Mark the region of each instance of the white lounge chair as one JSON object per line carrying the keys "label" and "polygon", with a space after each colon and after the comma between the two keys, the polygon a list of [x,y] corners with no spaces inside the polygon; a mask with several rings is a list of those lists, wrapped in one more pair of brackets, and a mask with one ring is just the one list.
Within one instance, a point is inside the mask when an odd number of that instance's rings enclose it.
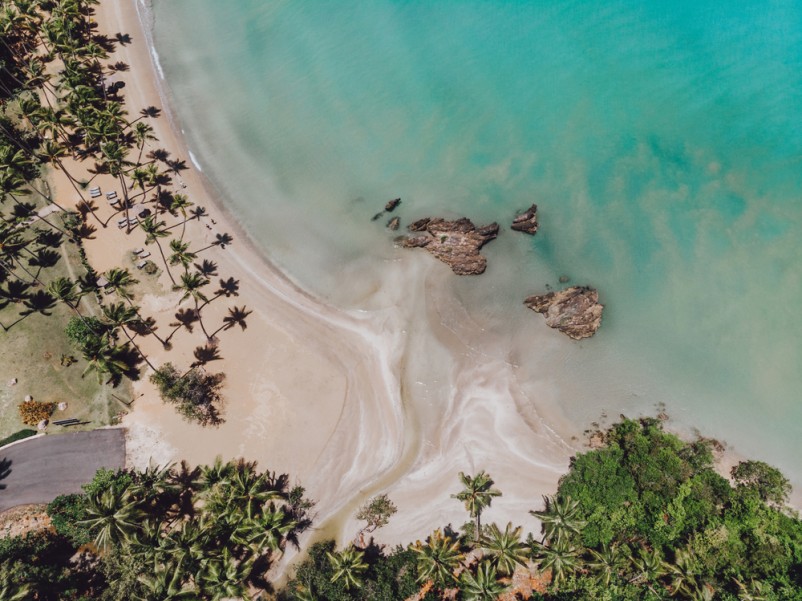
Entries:
{"label": "white lounge chair", "polygon": [[101,191],[101,188],[98,186],[96,186],[89,189],[90,193],[99,192]]}
{"label": "white lounge chair", "polygon": [[117,195],[116,191],[106,192],[106,197],[109,199],[116,198],[117,196]]}
{"label": "white lounge chair", "polygon": [[139,258],[142,259],[144,259],[151,256],[151,254],[149,251],[145,251],[140,254],[139,253]]}
{"label": "white lounge chair", "polygon": [[140,247],[140,248],[135,249],[132,251],[134,255],[139,255],[144,252],[145,252],[145,249]]}
{"label": "white lounge chair", "polygon": [[143,260],[136,264],[136,268],[138,269],[142,269],[147,265],[148,261],[147,260]]}

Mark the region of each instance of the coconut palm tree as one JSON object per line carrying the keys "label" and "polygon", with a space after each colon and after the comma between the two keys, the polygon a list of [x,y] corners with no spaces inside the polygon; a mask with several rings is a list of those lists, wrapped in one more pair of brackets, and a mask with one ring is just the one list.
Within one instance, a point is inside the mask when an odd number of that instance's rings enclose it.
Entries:
{"label": "coconut palm tree", "polygon": [[143,231],[146,235],[145,245],[148,245],[155,242],[161,255],[168,275],[174,286],[176,282],[170,271],[168,263],[160,243],[159,239],[170,235],[167,229],[164,221],[156,221],[153,216],[148,216],[140,222]]}
{"label": "coconut palm tree", "polygon": [[172,252],[168,259],[171,265],[181,264],[186,271],[191,262],[196,259],[197,255],[189,250],[189,243],[185,243],[178,239],[172,239],[170,242],[170,248]]}
{"label": "coconut palm tree", "polygon": [[483,561],[479,565],[475,576],[468,570],[462,573],[460,580],[460,590],[463,598],[467,601],[495,601],[507,588],[497,580],[496,569],[491,562]]}
{"label": "coconut palm tree", "polygon": [[185,194],[175,193],[172,198],[172,201],[170,205],[170,212],[174,214],[180,213],[182,217],[181,225],[182,227],[180,238],[183,242],[186,226],[188,219],[188,209],[195,204],[191,202]]}
{"label": "coconut palm tree", "polygon": [[666,574],[670,579],[670,587],[673,595],[683,594],[691,596],[699,590],[700,586],[699,578],[701,570],[698,559],[695,555],[689,548],[675,550],[674,563],[667,562],[663,562],[664,569]]}
{"label": "coconut palm tree", "polygon": [[637,554],[632,557],[631,562],[635,573],[630,582],[636,584],[642,584],[657,594],[652,585],[666,574],[666,567],[659,549],[648,549],[642,546]]}
{"label": "coconut palm tree", "polygon": [[55,299],[65,304],[79,316],[81,316],[80,311],[76,308],[80,300],[81,296],[77,289],[76,283],[66,277],[58,277],[48,284],[47,290]]}
{"label": "coconut palm tree", "polygon": [[618,577],[623,571],[630,561],[630,552],[627,546],[604,544],[599,551],[592,549],[588,550],[592,560],[587,565],[595,575],[599,583],[606,587],[608,587],[613,579]]}
{"label": "coconut palm tree", "polygon": [[734,582],[738,588],[738,599],[741,601],[767,601],[771,592],[770,587],[761,581],[750,580],[749,584],[746,584],[736,579]]}
{"label": "coconut palm tree", "polygon": [[155,598],[164,601],[197,601],[198,597],[196,588],[192,585],[185,582],[186,574],[179,562],[174,565],[161,566],[152,573],[139,575],[138,580],[147,592],[143,595],[134,598],[143,601],[150,601]]}
{"label": "coconut palm tree", "polygon": [[352,544],[341,551],[333,553],[326,553],[328,559],[334,571],[330,581],[333,583],[341,580],[344,582],[346,589],[361,588],[362,584],[361,579],[361,575],[367,570],[368,566],[364,561],[364,551],[358,551]]}
{"label": "coconut palm tree", "polygon": [[540,566],[542,570],[551,569],[553,576],[553,582],[556,587],[568,576],[576,571],[581,565],[578,549],[564,540],[556,540],[549,545],[544,545],[536,542],[533,549],[535,557],[540,560]]}
{"label": "coconut palm tree", "polygon": [[133,298],[128,288],[140,282],[133,277],[128,269],[124,268],[112,268],[107,271],[105,276],[108,281],[110,288],[114,290],[117,295],[128,301]]}
{"label": "coconut palm tree", "polygon": [[544,539],[552,542],[559,541],[580,533],[586,522],[580,519],[580,503],[567,496],[562,497],[554,496],[543,496],[545,507],[544,511],[530,511],[529,513],[541,521]]}
{"label": "coconut palm tree", "polygon": [[418,582],[423,582],[431,579],[439,588],[444,588],[455,581],[454,573],[464,557],[460,549],[459,542],[453,540],[449,537],[442,534],[440,530],[435,530],[424,545],[418,541],[411,549],[417,554]]}
{"label": "coconut palm tree", "polygon": [[104,333],[98,340],[86,345],[83,350],[83,357],[88,363],[83,375],[91,371],[95,371],[97,375],[99,384],[103,381],[104,376],[109,375],[108,382],[119,382],[122,376],[129,372],[131,368],[125,360],[125,349],[113,344],[108,333]]}
{"label": "coconut palm tree", "polygon": [[86,501],[86,518],[77,523],[86,526],[95,538],[95,544],[102,550],[107,550],[113,545],[130,539],[134,532],[138,530],[141,513],[137,506],[136,501],[127,490],[119,491],[114,487],[110,487],[88,495]]}
{"label": "coconut palm tree", "polygon": [[219,556],[205,560],[195,580],[200,583],[201,591],[213,601],[218,601],[231,598],[247,598],[247,587],[246,582],[249,577],[253,567],[253,560],[238,561],[228,547],[224,547]]}
{"label": "coconut palm tree", "polygon": [[485,471],[481,471],[475,476],[470,476],[460,472],[459,477],[464,489],[456,494],[452,494],[451,497],[463,502],[471,517],[475,519],[475,531],[476,541],[479,541],[481,530],[481,515],[483,511],[491,505],[493,498],[500,496],[502,494],[499,490],[492,488],[494,482],[490,476]]}
{"label": "coconut palm tree", "polygon": [[255,555],[262,555],[267,552],[274,553],[282,551],[288,535],[298,526],[298,522],[282,508],[271,502],[253,519],[243,520],[231,535],[231,541],[249,547]]}
{"label": "coconut palm tree", "polygon": [[102,306],[102,312],[104,317],[109,324],[122,331],[137,352],[151,369],[157,369],[147,358],[126,328],[140,321],[137,308],[120,302]]}
{"label": "coconut palm tree", "polygon": [[514,572],[516,565],[526,566],[527,556],[527,546],[521,540],[522,527],[513,528],[512,523],[508,523],[503,533],[496,524],[492,523],[486,529],[480,540],[481,547],[496,568],[501,574],[509,576]]}

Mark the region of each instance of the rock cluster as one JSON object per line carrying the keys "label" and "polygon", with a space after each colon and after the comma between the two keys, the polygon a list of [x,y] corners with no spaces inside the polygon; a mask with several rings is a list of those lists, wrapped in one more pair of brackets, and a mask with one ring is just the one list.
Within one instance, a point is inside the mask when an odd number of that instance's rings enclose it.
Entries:
{"label": "rock cluster", "polygon": [[580,339],[592,336],[600,328],[603,306],[598,301],[598,294],[596,290],[588,287],[574,286],[561,291],[553,291],[543,295],[536,295],[528,297],[524,302],[526,306],[535,311],[544,315],[548,326],[559,330],[573,339]]}
{"label": "rock cluster", "polygon": [[441,218],[425,218],[408,225],[409,232],[423,232],[416,236],[409,236],[402,239],[402,246],[409,248],[424,248],[437,258],[450,266],[457,275],[478,275],[485,271],[487,264],[485,257],[478,251],[488,242],[496,238],[499,230],[498,224],[494,223],[478,228],[466,217],[453,221],[447,221]]}
{"label": "rock cluster", "polygon": [[532,204],[527,210],[515,217],[511,225],[511,229],[533,235],[537,232],[539,226],[537,216],[537,204]]}

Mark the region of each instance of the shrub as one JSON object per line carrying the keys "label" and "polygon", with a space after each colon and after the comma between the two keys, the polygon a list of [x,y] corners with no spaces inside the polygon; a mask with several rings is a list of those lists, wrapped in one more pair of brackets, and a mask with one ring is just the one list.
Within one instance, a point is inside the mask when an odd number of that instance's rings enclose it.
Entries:
{"label": "shrub", "polygon": [[220,415],[218,405],[221,401],[220,390],[225,374],[208,374],[195,367],[182,376],[171,363],[166,363],[151,375],[151,381],[157,386],[164,401],[175,404],[178,412],[186,419],[204,426],[211,425],[220,425],[224,421]]}
{"label": "shrub", "polygon": [[31,400],[22,402],[19,406],[19,410],[22,421],[27,425],[35,426],[43,420],[49,419],[56,407],[56,404],[51,402],[39,402]]}
{"label": "shrub", "polygon": [[27,429],[23,429],[3,439],[0,439],[0,447],[4,446],[13,442],[27,438],[33,436],[37,434],[37,430]]}
{"label": "shrub", "polygon": [[68,338],[78,349],[83,350],[89,347],[97,347],[101,345],[101,338],[109,329],[108,325],[104,324],[96,318],[92,317],[73,317],[69,322],[65,331]]}
{"label": "shrub", "polygon": [[56,497],[47,507],[47,512],[51,519],[52,524],[56,532],[70,540],[76,548],[89,542],[92,538],[88,530],[77,523],[85,518],[86,496],[78,494],[70,494]]}

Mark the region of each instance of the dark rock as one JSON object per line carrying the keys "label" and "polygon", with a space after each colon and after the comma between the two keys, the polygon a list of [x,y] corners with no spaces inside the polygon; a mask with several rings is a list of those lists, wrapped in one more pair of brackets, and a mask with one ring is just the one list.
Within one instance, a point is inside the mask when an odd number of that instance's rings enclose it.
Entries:
{"label": "dark rock", "polygon": [[382,217],[384,213],[383,211],[376,214],[372,217],[371,221],[376,221]]}
{"label": "dark rock", "polygon": [[401,198],[397,198],[387,202],[385,206],[385,211],[387,212],[391,212],[401,204]]}
{"label": "dark rock", "polygon": [[511,228],[514,230],[523,232],[528,234],[533,235],[537,232],[539,226],[537,218],[537,204],[532,204],[529,209],[515,217],[512,223]]}
{"label": "dark rock", "polygon": [[560,291],[528,297],[523,303],[536,312],[544,314],[548,326],[559,330],[573,339],[580,339],[592,336],[600,326],[601,322],[603,306],[598,301],[598,293],[594,288],[576,286]]}
{"label": "dark rock", "polygon": [[570,279],[569,277],[565,275],[561,275],[560,277],[559,275],[559,283],[566,283],[570,281]]}
{"label": "dark rock", "polygon": [[400,225],[400,219],[397,215],[387,222],[387,228],[393,231],[398,230]]}
{"label": "dark rock", "polygon": [[497,237],[499,229],[498,223],[494,223],[478,228],[468,219],[464,218],[453,221],[447,221],[441,218],[424,218],[409,225],[408,230],[412,232],[425,232],[421,235],[405,237],[402,242],[403,246],[409,248],[425,248],[438,259],[449,265],[457,275],[475,275],[484,273],[488,261],[478,252],[484,245]]}

